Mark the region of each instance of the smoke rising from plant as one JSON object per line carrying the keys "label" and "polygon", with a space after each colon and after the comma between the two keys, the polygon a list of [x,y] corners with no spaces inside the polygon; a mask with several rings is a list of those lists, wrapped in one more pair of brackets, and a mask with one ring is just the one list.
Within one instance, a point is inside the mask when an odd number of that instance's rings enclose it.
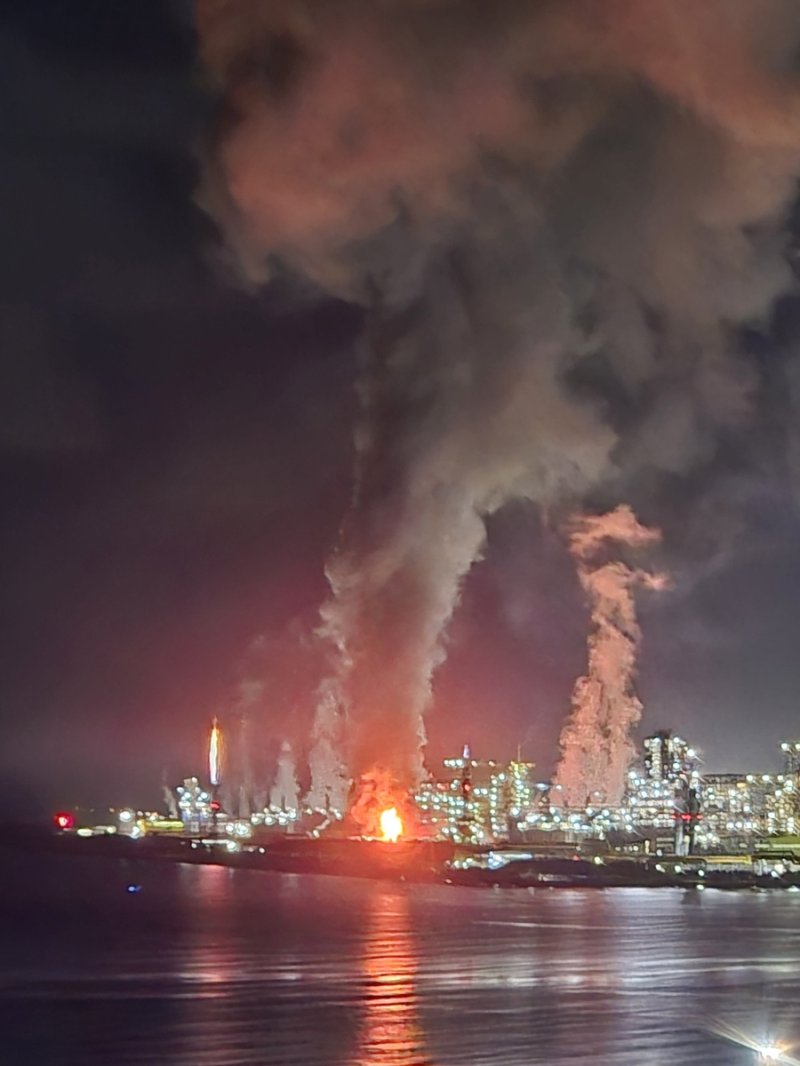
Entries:
{"label": "smoke rising from plant", "polygon": [[591,612],[587,673],[575,683],[571,712],[560,737],[561,757],[553,779],[567,805],[581,807],[593,803],[617,804],[622,800],[627,770],[635,755],[630,733],[641,718],[642,706],[634,687],[641,634],[636,615],[634,588],[663,589],[667,584],[665,576],[631,566],[618,557],[626,549],[638,551],[660,542],[660,532],[639,523],[629,506],[620,506],[610,513],[578,517],[570,526],[570,551],[576,562],[580,582],[587,595]]}
{"label": "smoke rising from plant", "polygon": [[327,570],[332,593],[322,609],[322,631],[331,649],[331,674],[321,693],[315,732],[315,791],[329,795],[343,777],[379,770],[405,786],[419,779],[432,681],[463,580],[485,547],[485,518],[513,498],[527,498],[547,508],[577,507],[596,488],[622,499],[633,478],[681,475],[712,457],[722,436],[747,426],[755,377],[741,350],[740,326],[757,322],[792,281],[783,256],[783,227],[800,162],[800,89],[795,65],[800,21],[795,0],[571,0],[477,4],[467,0],[264,0],[197,0],[200,54],[221,101],[202,196],[252,280],[263,282],[285,270],[364,308],[353,500]]}
{"label": "smoke rising from plant", "polygon": [[278,759],[275,779],[270,792],[270,806],[283,811],[297,811],[299,804],[299,788],[296,775],[295,764],[291,746],[288,741],[283,741]]}

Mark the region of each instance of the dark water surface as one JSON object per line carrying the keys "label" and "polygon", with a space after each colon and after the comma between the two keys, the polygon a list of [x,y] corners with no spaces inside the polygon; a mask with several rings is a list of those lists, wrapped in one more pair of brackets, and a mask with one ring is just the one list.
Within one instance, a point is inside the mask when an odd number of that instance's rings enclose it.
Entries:
{"label": "dark water surface", "polygon": [[[493,891],[267,874],[210,867],[139,865],[90,859],[19,856],[0,851],[0,1065],[11,1066],[168,1064],[172,1066],[328,1066],[448,1066],[594,1063],[603,1066],[734,1066],[756,1062],[755,1052],[720,1037],[719,1029],[735,1029],[750,1037],[800,1040],[800,894],[706,892],[702,895],[667,889]],[[138,894],[125,891],[129,882],[143,885]]]}

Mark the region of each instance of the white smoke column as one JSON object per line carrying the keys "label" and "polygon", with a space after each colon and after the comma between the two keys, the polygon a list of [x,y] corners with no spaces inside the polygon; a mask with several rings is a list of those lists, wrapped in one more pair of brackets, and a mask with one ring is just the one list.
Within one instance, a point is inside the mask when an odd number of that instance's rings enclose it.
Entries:
{"label": "white smoke column", "polygon": [[258,717],[263,706],[264,682],[252,677],[245,677],[239,682],[230,712],[232,720],[238,721],[236,744],[228,747],[229,763],[227,768],[226,783],[231,800],[236,796],[236,808],[240,818],[248,819],[253,809],[260,809],[257,799],[251,755],[252,749],[250,732],[254,714]]}
{"label": "white smoke column", "polygon": [[[330,765],[338,736],[345,735],[348,766],[354,778],[384,779],[385,790],[413,788],[423,774],[424,715],[431,702],[433,674],[444,656],[442,636],[458,602],[461,582],[485,547],[484,517],[515,495],[551,503],[562,493],[580,492],[598,477],[614,439],[589,407],[571,403],[561,388],[551,362],[573,337],[568,305],[551,280],[552,259],[545,239],[538,253],[522,248],[513,232],[521,208],[487,207],[487,233],[473,233],[461,256],[458,270],[432,256],[418,285],[427,291],[411,308],[383,306],[374,313],[380,337],[388,336],[365,366],[361,389],[363,415],[357,438],[360,449],[355,503],[344,525],[342,543],[326,567],[332,595],[322,608],[322,631],[336,650],[333,673],[320,693],[311,766]],[[496,292],[497,279],[503,279],[503,297]],[[493,360],[483,366],[491,342]]]}
{"label": "white smoke column", "polygon": [[320,687],[314,724],[311,737],[312,745],[309,757],[309,768],[311,775],[311,789],[307,797],[307,805],[316,810],[344,812],[346,806],[350,780],[342,754],[345,749],[344,702],[341,685],[336,677],[326,679]]}
{"label": "white smoke column", "polygon": [[179,819],[179,812],[174,792],[165,782],[162,786],[162,793],[166,807],[169,818],[175,819]]}
{"label": "white smoke column", "polygon": [[288,812],[297,810],[299,805],[299,788],[296,776],[295,764],[291,746],[288,741],[283,741],[278,761],[276,777],[270,793],[270,807]]}
{"label": "white smoke column", "polygon": [[566,805],[582,807],[588,803],[619,804],[623,795],[626,773],[635,753],[630,733],[640,719],[643,707],[634,689],[641,632],[637,621],[634,588],[663,589],[667,578],[629,565],[618,557],[626,549],[641,550],[659,543],[660,531],[640,525],[631,509],[623,504],[607,514],[578,517],[570,526],[570,551],[577,564],[579,580],[588,597],[591,614],[587,674],[577,681],[573,694],[571,714],[560,736],[561,758],[554,776],[554,784],[560,787]]}

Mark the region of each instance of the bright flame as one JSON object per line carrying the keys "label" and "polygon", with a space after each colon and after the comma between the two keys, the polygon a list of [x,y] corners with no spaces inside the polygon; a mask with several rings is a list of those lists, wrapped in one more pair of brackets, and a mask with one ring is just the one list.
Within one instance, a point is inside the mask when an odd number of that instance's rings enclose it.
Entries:
{"label": "bright flame", "polygon": [[211,785],[215,787],[220,784],[221,776],[221,741],[220,728],[216,716],[212,723],[209,746],[209,776]]}
{"label": "bright flame", "polygon": [[403,823],[396,808],[392,807],[385,810],[380,814],[380,826],[382,839],[387,842],[396,842],[403,833]]}

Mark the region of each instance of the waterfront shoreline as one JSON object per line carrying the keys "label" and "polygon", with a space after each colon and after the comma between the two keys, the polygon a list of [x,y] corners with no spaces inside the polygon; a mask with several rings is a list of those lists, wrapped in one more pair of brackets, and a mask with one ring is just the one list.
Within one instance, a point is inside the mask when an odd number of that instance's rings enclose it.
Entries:
{"label": "waterfront shoreline", "polygon": [[740,890],[800,890],[800,873],[764,874],[744,869],[721,869],[714,864],[715,856],[669,857],[633,857],[611,853],[590,857],[562,848],[555,854],[544,849],[516,849],[502,848],[506,861],[495,868],[486,862],[498,853],[489,848],[457,849],[447,842],[410,840],[393,843],[336,837],[316,839],[298,836],[282,836],[240,845],[229,840],[155,835],[136,840],[119,834],[80,838],[76,834],[17,828],[0,832],[0,848],[140,862],[223,866],[227,868],[306,875],[344,876],[396,882],[438,884],[465,887],[523,889],[594,888],[664,888]]}

